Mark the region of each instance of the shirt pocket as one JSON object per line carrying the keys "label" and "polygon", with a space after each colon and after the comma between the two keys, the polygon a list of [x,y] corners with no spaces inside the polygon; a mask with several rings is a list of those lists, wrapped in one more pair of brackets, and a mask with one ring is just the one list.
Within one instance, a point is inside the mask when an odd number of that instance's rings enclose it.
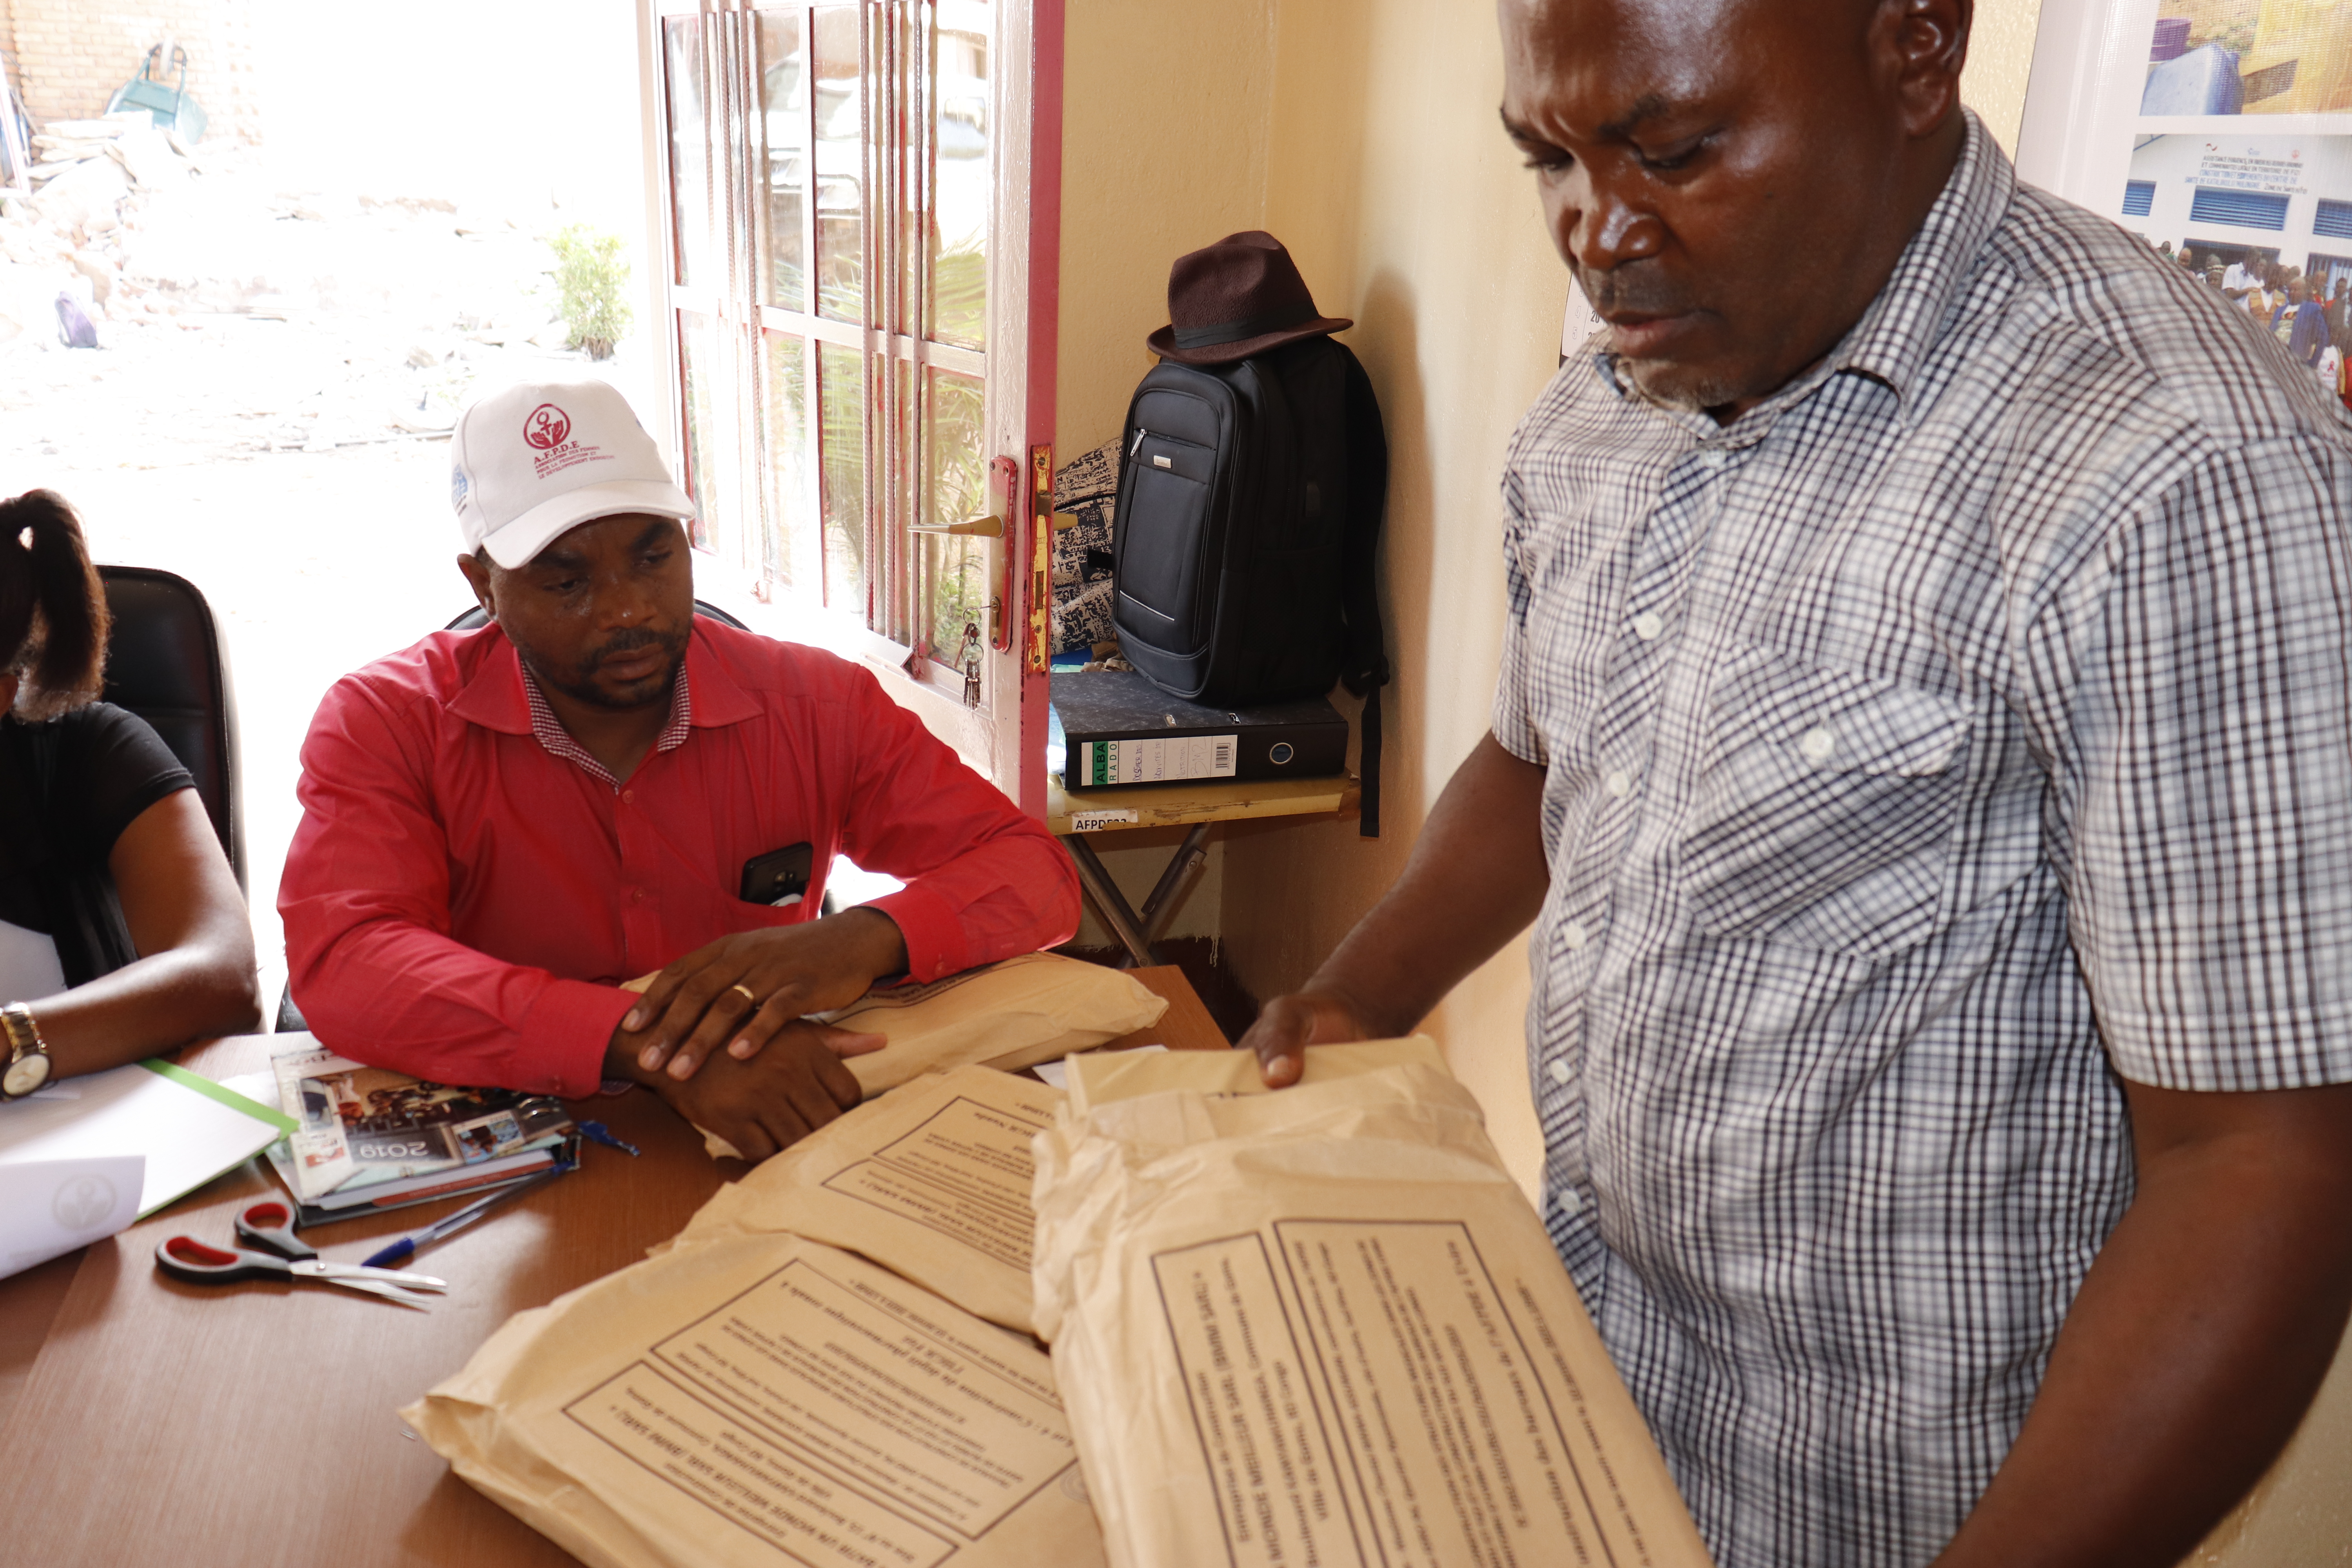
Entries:
{"label": "shirt pocket", "polygon": [[1881,956],[1915,945],[1934,932],[1944,902],[1950,847],[1966,786],[1965,752],[1972,718],[1968,706],[1941,693],[1875,677],[1811,665],[1769,650],[1751,647],[1734,655],[1718,669],[1710,692],[1706,752],[1683,858],[1684,886],[1700,929],[1719,937],[1759,939],[1851,955]]}

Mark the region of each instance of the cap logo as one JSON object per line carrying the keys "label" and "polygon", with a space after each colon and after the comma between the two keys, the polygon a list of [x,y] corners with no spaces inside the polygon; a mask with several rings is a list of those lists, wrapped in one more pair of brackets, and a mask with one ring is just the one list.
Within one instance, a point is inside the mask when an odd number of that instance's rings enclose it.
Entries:
{"label": "cap logo", "polygon": [[523,439],[537,454],[533,461],[534,477],[542,481],[581,464],[614,460],[615,455],[593,443],[572,439],[572,423],[564,409],[550,402],[535,407],[525,419]]}
{"label": "cap logo", "polygon": [[562,443],[570,433],[571,422],[563,410],[551,403],[540,405],[527,416],[523,437],[531,447],[543,452],[552,450]]}

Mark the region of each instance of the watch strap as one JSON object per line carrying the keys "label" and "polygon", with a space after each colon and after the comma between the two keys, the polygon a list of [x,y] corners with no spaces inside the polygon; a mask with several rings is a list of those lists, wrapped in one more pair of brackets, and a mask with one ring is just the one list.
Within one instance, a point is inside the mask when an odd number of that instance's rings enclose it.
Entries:
{"label": "watch strap", "polygon": [[[19,1094],[10,1092],[5,1080],[16,1077],[15,1068],[28,1057],[38,1056],[47,1063],[48,1059],[47,1047],[29,1007],[22,1002],[12,1002],[0,1006],[0,1032],[5,1032],[8,1047],[5,1064],[0,1064],[0,1100],[21,1098]],[[47,1082],[49,1074],[46,1071],[25,1093],[37,1089]]]}

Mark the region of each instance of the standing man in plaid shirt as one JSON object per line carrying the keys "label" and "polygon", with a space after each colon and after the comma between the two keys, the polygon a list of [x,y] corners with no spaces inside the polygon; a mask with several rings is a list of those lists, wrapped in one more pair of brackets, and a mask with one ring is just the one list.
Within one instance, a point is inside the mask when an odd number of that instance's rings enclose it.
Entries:
{"label": "standing man in plaid shirt", "polygon": [[[1401,881],[1298,994],[1270,1004],[1250,1037],[1272,1083],[1293,1079],[1300,1044],[1398,1034],[1532,920],[1529,1068],[1547,1146],[1544,1218],[1723,1567],[2172,1563],[2241,1497],[2290,1435],[2338,1343],[2352,1289],[2352,449],[2344,416],[2258,322],[2108,222],[2026,186],[1958,97],[1969,0],[1501,0],[1507,131],[1528,159],[1558,246],[1608,329],[1565,364],[1518,428],[1504,472],[1509,616],[1492,728],[1440,798]],[[1800,272],[1753,262],[1801,250],[1819,263]]]}

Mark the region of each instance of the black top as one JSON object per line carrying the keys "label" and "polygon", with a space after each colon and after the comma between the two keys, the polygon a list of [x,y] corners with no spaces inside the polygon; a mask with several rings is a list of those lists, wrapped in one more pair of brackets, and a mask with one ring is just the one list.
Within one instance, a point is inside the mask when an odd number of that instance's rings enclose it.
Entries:
{"label": "black top", "polygon": [[[56,937],[54,902],[43,893],[40,868],[48,863],[68,877],[108,879],[107,863],[115,842],[129,824],[157,801],[194,784],[192,776],[146,721],[124,709],[98,701],[39,725],[28,725],[11,716],[0,717],[0,921]],[[38,752],[50,751],[48,789],[41,789]]]}

